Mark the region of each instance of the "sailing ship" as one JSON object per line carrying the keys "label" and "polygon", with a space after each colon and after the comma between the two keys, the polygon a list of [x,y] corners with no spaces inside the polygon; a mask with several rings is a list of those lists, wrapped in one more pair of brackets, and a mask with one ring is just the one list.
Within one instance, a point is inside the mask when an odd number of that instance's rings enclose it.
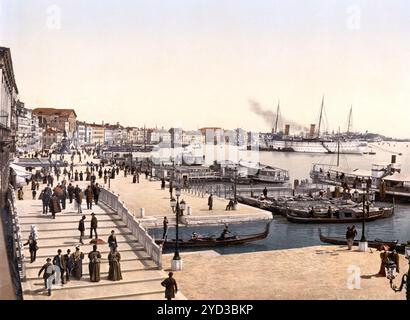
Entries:
{"label": "sailing ship", "polygon": [[[271,140],[267,142],[268,149],[273,151],[294,152],[319,153],[334,153],[339,152],[343,154],[363,154],[367,148],[367,142],[352,138],[347,135],[336,138],[333,136],[329,136],[321,135],[321,126],[323,121],[324,103],[324,97],[323,95],[318,125],[316,130],[316,124],[311,124],[309,133],[307,137],[299,136],[290,136],[290,125],[286,123],[284,132],[278,132],[278,123],[280,107],[278,104],[274,126],[272,131]],[[349,116],[348,132],[350,131],[351,123],[351,109]]]}

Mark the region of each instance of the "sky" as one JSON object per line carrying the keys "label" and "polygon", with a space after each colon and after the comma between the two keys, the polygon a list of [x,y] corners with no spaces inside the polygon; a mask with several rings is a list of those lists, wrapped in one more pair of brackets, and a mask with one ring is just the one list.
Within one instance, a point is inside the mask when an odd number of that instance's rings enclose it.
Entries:
{"label": "sky", "polygon": [[92,122],[119,122],[125,125],[159,127],[181,126],[190,130],[207,126],[240,127],[255,131],[270,131],[270,125],[252,111],[250,101],[255,101],[263,108],[274,111],[279,100],[283,117],[306,127],[318,121],[321,102],[324,94],[327,130],[346,130],[349,110],[353,106],[353,128],[358,131],[368,131],[398,137],[410,137],[410,57],[410,2],[406,0],[304,0],[277,1],[273,0],[136,0],[132,1],[90,0],[0,0],[0,45],[11,49],[16,79],[21,99],[29,107],[74,108],[81,120]]}

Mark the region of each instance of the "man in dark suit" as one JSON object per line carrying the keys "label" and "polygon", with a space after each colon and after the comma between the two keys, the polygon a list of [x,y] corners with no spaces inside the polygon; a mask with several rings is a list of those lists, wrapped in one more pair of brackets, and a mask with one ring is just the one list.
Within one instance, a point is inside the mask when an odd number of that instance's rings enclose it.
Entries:
{"label": "man in dark suit", "polygon": [[84,214],[79,222],[78,230],[80,231],[80,243],[83,244],[84,244],[82,238],[83,240],[85,230],[85,226],[84,221],[86,218],[86,217]]}

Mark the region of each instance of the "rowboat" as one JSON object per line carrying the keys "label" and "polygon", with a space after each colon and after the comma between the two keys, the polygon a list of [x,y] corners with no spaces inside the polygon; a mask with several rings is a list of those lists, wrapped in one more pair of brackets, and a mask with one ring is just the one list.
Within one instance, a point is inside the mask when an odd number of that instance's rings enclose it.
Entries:
{"label": "rowboat", "polygon": [[[201,247],[227,246],[244,244],[250,242],[265,239],[269,233],[270,223],[268,223],[265,228],[263,232],[257,234],[245,235],[236,235],[223,238],[224,239],[213,236],[207,237],[203,237],[196,239],[188,239],[190,240],[179,239],[178,244],[180,248]],[[161,240],[156,240],[156,244],[163,245],[163,248],[171,248],[175,247],[176,243],[176,239],[166,239],[165,242],[162,238]]]}
{"label": "rowboat", "polygon": [[[377,239],[368,241],[368,247],[375,248],[377,248],[376,249],[382,245],[388,246],[390,250],[396,249],[398,253],[404,253],[405,244],[400,244],[399,245],[398,240],[393,240],[385,241],[380,239]],[[323,235],[320,228],[319,229],[319,237],[322,242],[337,245],[343,245],[347,246],[347,242],[346,238],[342,237],[327,237]],[[354,240],[353,244],[354,246],[358,246],[359,244],[359,240]]]}
{"label": "rowboat", "polygon": [[[326,213],[315,213],[313,217],[308,214],[310,213],[306,210],[298,209],[289,209],[286,215],[288,221],[295,223],[346,223],[363,222],[363,209],[356,207],[351,208],[342,208],[334,212],[330,218]],[[394,208],[382,208],[372,207],[369,211],[365,216],[365,222],[373,221],[379,219],[391,217],[394,213]]]}

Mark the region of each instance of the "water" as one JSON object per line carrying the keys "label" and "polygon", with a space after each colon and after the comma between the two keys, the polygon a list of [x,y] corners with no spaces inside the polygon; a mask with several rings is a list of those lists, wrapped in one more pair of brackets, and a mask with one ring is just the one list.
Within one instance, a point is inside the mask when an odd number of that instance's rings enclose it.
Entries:
{"label": "water", "polygon": [[[275,216],[270,226],[270,233],[266,239],[239,246],[216,248],[215,250],[222,254],[296,248],[323,244],[319,239],[318,229],[321,228],[323,234],[344,237],[348,224],[324,224],[320,225],[310,224],[296,224],[288,222],[285,217]],[[313,163],[325,163],[336,164],[336,155],[269,152],[259,152],[260,163],[281,167],[289,171],[291,179],[304,179],[309,178],[309,172]],[[394,217],[366,223],[365,234],[368,240],[380,239],[387,240],[397,240],[404,242],[410,240],[410,205],[402,204],[396,204]],[[410,147],[407,147],[408,143],[390,143],[390,147],[386,142],[382,144],[374,143],[376,155],[340,155],[340,165],[344,167],[365,169],[370,171],[372,163],[389,163],[391,158],[391,152],[402,153],[402,156],[397,156],[397,161],[402,167],[402,172],[410,173]],[[188,239],[194,231],[204,235],[219,235],[224,227],[218,226],[210,227],[180,227],[180,238]],[[258,233],[264,230],[265,222],[256,222],[244,224],[233,224],[229,225],[230,230],[240,235]],[[150,231],[156,238],[160,238],[163,230],[155,229]],[[358,234],[357,239],[361,237],[362,228],[361,223],[355,223]],[[175,237],[173,227],[169,231],[169,237]],[[392,206],[387,203],[379,203],[379,205]],[[377,147],[387,149],[392,152],[375,148]]]}

